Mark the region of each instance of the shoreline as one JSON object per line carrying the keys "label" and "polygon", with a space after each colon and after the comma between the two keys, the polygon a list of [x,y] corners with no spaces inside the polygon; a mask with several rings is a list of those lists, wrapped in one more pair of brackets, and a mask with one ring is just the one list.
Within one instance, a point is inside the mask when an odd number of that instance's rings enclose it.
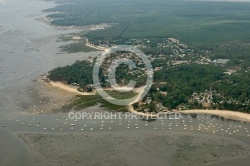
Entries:
{"label": "shoreline", "polygon": [[173,113],[190,114],[206,114],[213,115],[225,118],[227,119],[236,120],[238,121],[250,123],[250,114],[239,112],[227,110],[189,110],[181,111],[173,110],[175,111],[168,113],[170,112],[163,112],[155,114],[149,114],[141,112],[135,111],[132,105],[129,105],[128,107],[128,111],[139,116],[144,116],[148,118],[156,118],[161,116],[162,115],[170,114]]}
{"label": "shoreline", "polygon": [[[185,110],[181,111],[177,110],[174,110],[173,113],[192,114],[206,114],[218,116],[223,117],[227,119],[237,120],[250,123],[250,114],[235,111],[225,110],[204,110],[200,109],[198,110]],[[50,86],[61,89],[67,91],[71,93],[88,96],[89,95],[94,95],[97,93],[89,93],[79,92],[76,87],[64,84],[60,82],[55,82],[51,81],[48,83],[46,83]],[[149,114],[141,112],[135,111],[132,105],[128,105],[127,107],[129,112],[133,113],[139,116],[143,116],[153,118],[155,118],[165,114],[169,114],[169,112],[164,112],[156,114]],[[140,89],[142,89],[141,87]]]}
{"label": "shoreline", "polygon": [[108,48],[97,46],[90,44],[87,38],[85,38],[86,40],[86,46],[89,47],[93,48],[100,51],[104,51],[108,50]]}
{"label": "shoreline", "polygon": [[250,114],[245,113],[241,112],[226,110],[204,110],[198,109],[200,110],[191,110],[179,111],[175,111],[177,112],[185,114],[206,114],[218,116],[223,117],[227,119],[237,120],[250,123]]}
{"label": "shoreline", "polygon": [[76,93],[77,94],[87,96],[94,95],[97,93],[93,93],[81,92],[77,90],[77,87],[64,84],[60,82],[57,82],[51,81],[47,84],[54,87],[59,88],[72,93]]}

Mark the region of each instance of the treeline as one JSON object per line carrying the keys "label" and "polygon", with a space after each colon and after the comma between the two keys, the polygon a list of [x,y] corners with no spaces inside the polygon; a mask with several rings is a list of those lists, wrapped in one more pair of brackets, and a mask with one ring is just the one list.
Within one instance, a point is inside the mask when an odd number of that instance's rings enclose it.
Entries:
{"label": "treeline", "polygon": [[212,88],[214,84],[220,80],[223,76],[223,69],[219,67],[212,65],[203,65],[194,64],[190,65],[182,65],[174,67],[164,67],[162,71],[157,71],[155,74],[154,80],[157,80],[157,82],[163,82],[167,84],[159,86],[161,91],[169,93],[165,96],[158,94],[150,96],[157,100],[162,101],[163,105],[171,109],[174,109],[181,104],[185,104],[192,108],[192,104],[190,104],[189,100],[193,93],[203,92]]}
{"label": "treeline", "polygon": [[[83,61],[76,61],[73,65],[69,65],[64,67],[60,67],[53,70],[49,72],[48,78],[53,81],[59,81],[64,83],[69,84],[75,83],[80,85],[80,88],[86,89],[87,84],[88,85],[93,84],[93,77],[92,79],[93,72],[93,68],[96,60],[95,58],[90,62],[85,60]],[[124,86],[128,84],[130,80],[134,80],[137,84],[136,83],[136,87],[140,87],[144,85],[145,85],[147,76],[146,78],[144,71],[140,69],[138,69],[130,70],[127,65],[120,65],[116,70],[116,80],[119,85]],[[108,71],[107,64],[102,64],[100,68],[99,75],[100,82],[103,87],[110,87],[110,85],[108,81],[107,82],[108,76]],[[108,58],[105,61],[111,60]],[[114,57],[110,57],[111,59]]]}
{"label": "treeline", "polygon": [[173,54],[173,49],[169,47],[150,47],[146,48],[142,48],[141,50],[147,55],[169,55]]}
{"label": "treeline", "polygon": [[[162,71],[156,71],[154,80],[157,80],[157,82],[151,90],[150,96],[153,100],[161,102],[165,106],[171,109],[175,109],[181,105],[185,105],[186,109],[204,108],[203,106],[197,102],[191,101],[192,95],[195,93],[199,94],[200,93],[207,92],[211,93],[213,98],[211,107],[215,109],[217,108],[220,109],[237,110],[245,112],[249,112],[250,86],[249,88],[250,78],[250,74],[246,72],[242,71],[238,72],[237,74],[229,75],[224,74],[224,69],[213,65],[203,65],[194,64],[190,65],[182,65],[174,67],[165,67]],[[162,92],[167,92],[167,96],[163,96],[162,94],[155,90],[158,86]],[[160,85],[159,82],[164,82],[164,85]]]}
{"label": "treeline", "polygon": [[87,61],[76,61],[73,65],[69,65],[64,67],[60,67],[53,70],[49,72],[48,78],[53,81],[58,81],[63,82],[69,84],[75,83],[80,84],[81,87],[83,87],[90,84],[93,84],[92,73],[93,69],[93,65]]}
{"label": "treeline", "polygon": [[[199,94],[206,92],[212,96],[211,104],[208,108],[219,109],[236,110],[244,112],[249,112],[250,108],[250,74],[244,70],[241,70],[234,74],[230,75],[224,74],[225,70],[221,67],[212,65],[201,65],[197,64],[185,65],[187,64],[176,66],[164,65],[162,69],[155,72],[154,77],[154,83],[147,97],[151,97],[154,103],[161,103],[166,107],[170,109],[176,109],[183,105],[185,109],[207,108],[202,106],[202,104],[197,101],[192,99],[194,93]],[[79,84],[83,89],[86,85],[93,84],[92,76],[93,64],[88,61],[78,61],[74,64],[69,66],[57,68],[49,72],[49,78],[54,81],[60,81],[68,84],[75,83]],[[142,73],[134,74],[128,73],[129,70],[126,64],[117,68],[116,77],[118,84],[126,85],[130,80],[134,80],[137,82],[137,86],[145,85],[146,77],[141,74]],[[101,67],[100,74],[101,85],[108,87],[105,76],[106,72]],[[161,92],[167,92],[167,95],[162,94]]]}
{"label": "treeline", "polygon": [[[249,19],[250,3],[229,3],[207,2],[177,1],[170,1],[156,0],[158,1],[143,0],[137,1],[127,0],[120,2],[114,2],[114,0],[95,0],[91,1],[73,0],[67,1],[63,0],[59,0],[62,4],[50,9],[44,10],[50,12],[57,12],[53,14],[50,13],[47,17],[53,19],[52,24],[60,26],[81,26],[105,23],[115,23],[116,26],[110,27],[112,28],[98,31],[92,31],[86,35],[88,38],[96,40],[141,38],[172,37],[177,38],[198,50],[214,50],[214,43],[221,47],[223,50],[223,46],[218,42],[239,41],[244,42],[249,39],[250,32],[249,30],[250,26]],[[211,7],[213,10],[211,13]]]}

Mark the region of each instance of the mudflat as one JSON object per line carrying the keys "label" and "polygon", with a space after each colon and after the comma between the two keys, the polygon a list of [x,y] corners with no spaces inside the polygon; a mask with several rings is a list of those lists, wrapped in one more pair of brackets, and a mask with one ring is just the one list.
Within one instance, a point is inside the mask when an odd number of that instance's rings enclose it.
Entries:
{"label": "mudflat", "polygon": [[149,132],[144,132],[90,132],[85,132],[82,134],[54,134],[24,133],[17,135],[21,138],[28,144],[35,155],[36,161],[38,165],[44,163],[47,165],[127,165],[172,165],[176,166],[189,165],[205,165],[209,164],[218,165],[225,165],[233,160],[233,164],[247,165],[250,155],[250,144],[232,138],[228,138],[206,134],[199,134],[180,132],[171,132],[167,133],[161,132]]}

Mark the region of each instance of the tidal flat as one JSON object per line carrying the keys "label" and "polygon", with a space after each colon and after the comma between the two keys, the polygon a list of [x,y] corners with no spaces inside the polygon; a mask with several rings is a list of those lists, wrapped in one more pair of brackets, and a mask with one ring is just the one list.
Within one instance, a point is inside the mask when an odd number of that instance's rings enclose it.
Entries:
{"label": "tidal flat", "polygon": [[249,144],[244,143],[232,138],[228,138],[206,134],[199,134],[180,132],[150,132],[147,131],[143,132],[86,132],[82,134],[53,134],[25,133],[17,135],[27,143],[28,143],[36,159],[36,165],[41,165],[45,163],[52,166],[57,165],[125,165],[171,165],[175,166],[192,165],[208,165],[211,163],[214,165],[227,165],[222,162],[228,163],[229,161],[246,165],[249,163],[249,159],[250,153],[249,148]]}
{"label": "tidal flat", "polygon": [[[149,122],[138,119],[119,119],[113,120],[85,119],[76,121],[69,119],[67,113],[59,113],[50,110],[58,110],[71,95],[63,92],[56,92],[41,85],[34,85],[39,77],[54,68],[71,64],[78,60],[82,60],[90,56],[96,56],[101,52],[68,54],[60,52],[61,42],[56,42],[61,35],[80,31],[75,29],[61,30],[37,20],[45,17],[46,13],[40,11],[55,6],[54,2],[35,1],[25,0],[18,2],[14,0],[9,0],[4,6],[0,6],[1,11],[0,36],[0,109],[0,165],[7,166],[18,166],[23,165],[28,166],[81,165],[210,165],[218,166],[229,165],[248,165],[250,161],[249,148],[250,144],[249,139],[250,124],[237,121],[231,121],[208,115],[198,115],[194,117],[185,114],[183,119],[169,120],[158,120]],[[96,106],[82,110],[88,112],[96,111],[103,112],[108,111]],[[53,102],[48,101],[53,98]]]}

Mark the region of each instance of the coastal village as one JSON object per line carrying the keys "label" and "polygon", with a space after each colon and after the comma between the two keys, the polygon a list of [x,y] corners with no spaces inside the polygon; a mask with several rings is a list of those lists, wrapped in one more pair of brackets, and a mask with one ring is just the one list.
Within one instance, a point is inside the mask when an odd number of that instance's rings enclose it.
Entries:
{"label": "coastal village", "polygon": [[[167,0],[154,1],[148,0],[137,1],[125,0],[120,1],[100,0],[21,0],[0,0],[1,15],[0,32],[1,51],[0,58],[0,154],[0,166],[49,166],[112,165],[124,166],[128,165],[149,166],[153,165],[162,166],[195,166],[210,165],[217,166],[232,165],[249,166],[250,160],[250,43],[249,37],[250,3],[237,0],[223,0],[197,0],[202,2],[182,0],[181,1]],[[100,93],[98,84],[105,91],[106,95]],[[120,46],[132,49],[124,51]],[[101,63],[98,59],[102,57],[106,57]],[[153,84],[147,82],[149,78],[153,80]],[[121,104],[112,101],[119,99]],[[100,68],[97,73],[94,67]]]}
{"label": "coastal village", "polygon": [[[156,59],[164,59],[165,56],[170,56],[170,60],[169,64],[173,65],[174,66],[182,64],[189,64],[193,63],[202,64],[213,64],[221,66],[225,66],[229,59],[213,59],[213,60],[209,58],[209,51],[203,51],[203,55],[197,55],[191,47],[186,44],[175,38],[165,38],[161,39],[153,38],[146,38],[144,39],[127,39],[129,40],[118,39],[112,40],[112,42],[108,40],[104,40],[92,41],[87,39],[88,43],[87,41],[88,46],[94,47],[96,48],[105,49],[116,46],[117,45],[125,44],[127,45],[131,45],[143,50],[143,48],[156,48],[160,49],[165,48],[170,48],[170,49],[172,53],[168,55],[162,54],[150,54],[148,55],[153,62]],[[232,69],[227,72],[230,73],[236,71]]]}
{"label": "coastal village", "polygon": [[[193,50],[187,44],[183,43],[177,39],[173,38],[168,38],[164,39],[131,39],[126,42],[126,44],[133,45],[140,49],[147,48],[154,46],[159,49],[164,48],[169,48],[173,51],[171,55],[158,54],[160,55],[152,54],[147,55],[153,65],[155,61],[161,61],[168,59],[167,64],[170,66],[176,66],[184,64],[203,64],[201,65],[213,64],[216,66],[225,66],[230,59],[215,59],[213,60],[209,58],[209,51],[203,51],[205,55],[199,55],[195,54]],[[112,61],[122,58],[132,59],[142,69],[141,71],[137,70],[125,71],[133,77],[146,77],[146,73],[142,72],[147,70],[144,68],[142,60],[138,58],[131,53],[126,53],[125,56],[122,53],[113,55],[106,61],[102,65],[105,69],[103,75],[106,79],[111,69],[109,67]],[[220,94],[213,90],[207,90],[202,93],[194,93],[189,100],[191,102],[197,102],[197,104],[204,108],[209,108],[216,104],[215,102],[223,103],[223,100],[219,101],[215,101],[214,98],[216,95],[220,99]],[[158,113],[159,112],[167,112],[172,110],[164,106],[160,101],[153,101],[151,97],[148,96],[134,106],[139,111],[147,113],[152,112]],[[103,44],[106,43],[110,43],[107,41],[98,41],[98,45],[95,45],[89,41],[88,45],[95,47],[102,48],[106,48],[113,47],[123,41],[118,40],[114,40],[112,44]],[[160,86],[168,83],[166,82],[161,82],[159,83],[153,83],[156,87],[157,92],[154,93],[159,93],[163,96],[167,96],[168,92],[160,90]],[[224,73],[230,75],[236,72],[238,68],[230,68]],[[184,105],[179,105],[176,109],[183,110],[189,109]],[[153,66],[155,72],[162,70],[162,66]],[[94,63],[94,59],[89,57],[88,62],[90,63]],[[87,87],[93,87],[93,85],[88,85]],[[237,103],[237,101],[228,101],[231,102]],[[88,89],[90,88],[83,88]],[[107,86],[107,84],[104,85]]]}
{"label": "coastal village", "polygon": [[[197,53],[188,45],[175,38],[153,39],[148,39],[129,39],[126,44],[132,45],[144,52],[153,66],[153,71],[147,71],[142,59],[135,54],[129,51],[121,52],[116,52],[116,44],[122,44],[119,42],[125,42],[120,40],[114,40],[112,44],[107,41],[98,41],[98,43],[92,43],[87,39],[86,45],[95,48],[103,50],[113,49],[113,53],[106,58],[102,64],[98,64],[102,70],[100,74],[100,80],[105,80],[100,83],[103,88],[110,89],[111,87],[107,77],[112,70],[120,69],[118,73],[119,77],[118,78],[120,87],[126,86],[130,80],[134,80],[137,82],[141,82],[141,84],[136,84],[137,88],[143,86],[149,73],[152,77],[154,73],[161,72],[165,66],[174,67],[184,65],[190,65],[194,64],[205,65],[211,65],[224,67],[229,61],[229,59],[211,59],[209,55],[212,52],[206,51],[202,51]],[[217,109],[216,104],[222,104],[225,102],[223,97],[221,94],[212,89],[207,89],[203,92],[195,92],[188,99],[189,103],[195,104],[199,108],[210,108]],[[155,100],[150,92],[147,96],[137,103],[133,105],[136,110],[140,112],[151,113],[168,112],[173,110],[165,106],[164,105],[161,100]],[[169,82],[161,82],[153,80],[155,81],[153,85],[155,89],[154,94],[158,94],[164,98],[168,96],[168,91],[161,90],[161,87],[165,86]],[[82,86],[78,83],[74,83],[69,84],[78,88],[78,91],[90,93],[95,91],[95,87],[93,84],[89,84]],[[122,59],[127,59],[126,63],[130,62],[127,60],[131,60],[136,64],[136,68],[131,70],[125,65],[117,64]],[[226,68],[225,75],[231,75],[241,68]],[[90,66],[94,66],[97,63],[96,58],[90,57],[86,61]],[[232,103],[237,104],[249,104],[249,101],[244,101],[244,103],[240,101],[231,99],[231,100],[225,101],[230,104]],[[190,109],[188,105],[184,104],[181,104],[176,107],[177,110],[185,110]],[[51,81],[45,76],[44,80],[48,82]],[[110,68],[111,64],[116,66],[118,68]],[[111,81],[115,82],[117,78],[115,78]],[[156,50],[163,50],[158,53]]]}
{"label": "coastal village", "polygon": [[[210,55],[214,54],[211,51],[203,50],[198,51],[194,49],[187,44],[173,37],[167,38],[134,38],[125,39],[121,38],[117,39],[102,39],[98,40],[90,39],[74,34],[71,39],[78,42],[83,40],[85,40],[84,44],[89,47],[99,50],[107,50],[114,48],[118,45],[131,45],[143,51],[147,56],[153,66],[153,70],[148,73],[142,60],[136,56],[132,52],[114,53],[107,58],[100,66],[102,68],[101,79],[106,81],[101,83],[104,88],[111,88],[107,79],[109,74],[113,69],[109,66],[114,62],[122,58],[128,59],[134,61],[137,67],[136,69],[130,70],[123,65],[124,73],[121,74],[127,78],[120,79],[119,86],[126,86],[129,80],[136,80],[136,82],[146,80],[147,74],[153,75],[154,73],[161,72],[165,66],[176,67],[183,65],[191,65],[195,64],[204,65],[211,65],[224,67],[225,71],[223,74],[232,75],[242,68],[238,67],[226,67],[230,59],[215,59]],[[197,107],[217,109],[215,105],[225,103],[223,96],[219,93],[212,89],[207,89],[203,92],[194,92],[192,96],[188,99],[190,103],[196,103]],[[161,101],[155,101],[153,95],[148,95],[136,105],[138,110],[144,112],[165,112],[173,110],[167,107],[164,107]],[[79,92],[95,92],[95,86],[91,83],[83,86],[76,82],[71,82],[70,85],[76,87]],[[162,81],[160,82],[156,82],[152,85],[155,87],[157,93],[164,97],[168,96],[168,90],[161,90],[161,87],[169,83]],[[225,101],[228,103],[249,104],[249,101],[244,101],[232,100]],[[190,109],[188,105],[181,104],[175,109],[182,110]],[[96,58],[90,57],[86,61],[93,66],[96,62]],[[114,26],[110,24],[100,24],[96,28],[106,29],[109,26]],[[49,82],[50,81],[46,76],[45,81]],[[140,83],[137,87],[141,87]],[[113,64],[117,66],[116,62]],[[116,81],[115,79],[111,81]]]}

